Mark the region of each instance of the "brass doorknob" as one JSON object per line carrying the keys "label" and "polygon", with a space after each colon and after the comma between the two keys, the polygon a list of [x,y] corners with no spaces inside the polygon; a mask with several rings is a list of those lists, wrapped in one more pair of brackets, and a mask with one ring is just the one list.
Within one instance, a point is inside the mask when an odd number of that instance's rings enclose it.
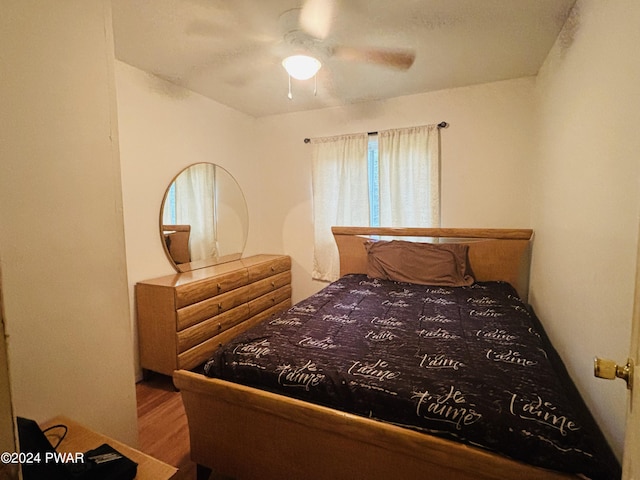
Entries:
{"label": "brass doorknob", "polygon": [[594,360],[594,375],[599,378],[610,379],[620,378],[626,381],[628,389],[631,389],[633,385],[633,373],[634,365],[632,359],[628,359],[627,364],[623,366],[617,365],[614,361],[606,359],[601,359],[597,357]]}

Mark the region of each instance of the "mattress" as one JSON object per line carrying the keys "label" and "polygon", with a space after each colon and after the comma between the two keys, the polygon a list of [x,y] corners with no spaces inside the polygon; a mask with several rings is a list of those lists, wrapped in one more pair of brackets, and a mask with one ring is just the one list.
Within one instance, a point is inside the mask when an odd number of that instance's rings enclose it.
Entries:
{"label": "mattress", "polygon": [[369,278],[365,275],[347,275],[281,314],[238,336],[218,351],[204,366],[205,375],[247,385],[475,446],[547,469],[580,474],[593,479],[620,479],[620,466],[578,394],[534,313],[519,297],[509,284],[502,282],[480,282],[464,287],[437,287]]}

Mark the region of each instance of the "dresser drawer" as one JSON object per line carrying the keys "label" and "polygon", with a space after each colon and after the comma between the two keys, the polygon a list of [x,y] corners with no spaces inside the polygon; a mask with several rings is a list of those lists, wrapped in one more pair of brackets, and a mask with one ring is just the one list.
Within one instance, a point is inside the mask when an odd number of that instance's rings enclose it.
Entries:
{"label": "dresser drawer", "polygon": [[261,323],[266,320],[270,318],[275,316],[291,307],[291,300],[292,299],[288,298],[283,301],[263,311],[251,316],[251,321],[256,321],[257,323]]}
{"label": "dresser drawer", "polygon": [[249,266],[248,268],[249,282],[254,282],[273,275],[287,271],[290,271],[291,263],[290,257],[284,256],[269,261]]}
{"label": "dresser drawer", "polygon": [[180,308],[235,289],[248,284],[248,272],[244,269],[239,269],[230,272],[180,286],[176,288],[176,307]]}
{"label": "dresser drawer", "polygon": [[273,292],[282,287],[290,285],[291,281],[291,271],[285,271],[258,281],[249,285],[248,297],[247,301],[250,301],[268,293]]}
{"label": "dresser drawer", "polygon": [[177,333],[177,338],[178,354],[179,354],[196,345],[203,342],[208,339],[217,335],[245,320],[249,317],[249,306],[245,303],[224,313],[203,321],[191,327]]}
{"label": "dresser drawer", "polygon": [[253,300],[248,303],[250,316],[253,316],[278,304],[288,299],[290,300],[291,294],[291,287],[289,284],[274,291],[259,297]]}
{"label": "dresser drawer", "polygon": [[242,304],[247,302],[250,298],[249,294],[252,287],[253,286],[249,285],[218,295],[184,307],[177,310],[177,330],[180,331],[191,326],[195,325],[205,319],[221,314]]}
{"label": "dresser drawer", "polygon": [[248,329],[264,320],[265,316],[256,316],[240,323],[218,335],[210,338],[203,342],[181,353],[177,357],[177,369],[191,369],[207,361],[220,346]]}

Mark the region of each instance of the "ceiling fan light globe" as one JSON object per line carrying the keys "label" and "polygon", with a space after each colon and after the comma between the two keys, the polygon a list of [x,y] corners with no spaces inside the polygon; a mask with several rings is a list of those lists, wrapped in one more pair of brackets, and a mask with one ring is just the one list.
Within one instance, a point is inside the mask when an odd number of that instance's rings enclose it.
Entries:
{"label": "ceiling fan light globe", "polygon": [[299,80],[305,80],[309,79],[315,75],[321,67],[321,62],[315,58],[305,55],[294,55],[286,58],[282,61],[282,65],[290,76]]}

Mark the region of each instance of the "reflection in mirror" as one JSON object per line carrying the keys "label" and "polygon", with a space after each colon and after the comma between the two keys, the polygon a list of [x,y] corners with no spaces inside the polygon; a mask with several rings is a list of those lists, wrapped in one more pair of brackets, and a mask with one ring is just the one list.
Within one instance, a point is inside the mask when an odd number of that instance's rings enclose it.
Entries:
{"label": "reflection in mirror", "polygon": [[164,249],[169,259],[178,272],[182,272],[226,262],[241,258],[246,242],[248,230],[248,216],[246,204],[242,191],[230,173],[220,166],[209,163],[197,163],[186,168],[178,174],[168,187],[162,203],[160,223],[160,233]]}

